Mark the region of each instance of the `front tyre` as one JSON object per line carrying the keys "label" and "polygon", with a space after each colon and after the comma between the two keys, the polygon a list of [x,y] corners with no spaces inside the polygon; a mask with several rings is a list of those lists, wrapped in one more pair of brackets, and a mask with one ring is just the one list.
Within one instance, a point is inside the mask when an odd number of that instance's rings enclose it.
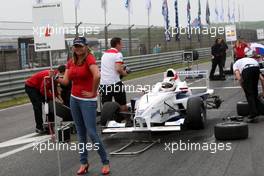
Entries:
{"label": "front tyre", "polygon": [[197,130],[200,129],[204,129],[205,125],[206,117],[206,109],[203,102],[202,98],[198,97],[195,97],[188,99],[187,104],[187,109],[186,114],[185,123],[188,128]]}

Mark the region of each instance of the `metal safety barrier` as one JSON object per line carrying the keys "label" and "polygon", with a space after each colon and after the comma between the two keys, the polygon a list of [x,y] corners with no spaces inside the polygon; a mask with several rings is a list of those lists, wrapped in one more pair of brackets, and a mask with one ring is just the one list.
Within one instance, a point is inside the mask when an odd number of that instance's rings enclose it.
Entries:
{"label": "metal safety barrier", "polygon": [[[49,69],[49,67],[43,67],[41,68],[37,68],[24,70],[4,72],[0,73],[0,101],[3,101],[9,99],[25,94],[24,85],[25,80],[33,74],[42,70]],[[157,67],[164,66],[168,66],[174,64],[178,64],[182,63],[182,55],[184,51],[177,51],[173,52],[169,52],[156,54],[144,55],[128,57],[124,58],[124,61],[127,65],[132,71],[139,71]],[[199,48],[201,49],[197,49],[200,58],[205,59],[207,59],[211,57],[210,50],[210,48]],[[99,59],[98,64],[100,67],[100,61]]]}

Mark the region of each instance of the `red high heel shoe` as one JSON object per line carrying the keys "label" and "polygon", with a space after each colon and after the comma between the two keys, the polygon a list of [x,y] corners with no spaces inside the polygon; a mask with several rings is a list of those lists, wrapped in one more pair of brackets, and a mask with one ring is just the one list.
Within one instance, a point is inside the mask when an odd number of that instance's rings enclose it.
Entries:
{"label": "red high heel shoe", "polygon": [[83,175],[87,173],[88,172],[89,164],[85,165],[81,165],[81,166],[77,172],[77,175]]}
{"label": "red high heel shoe", "polygon": [[109,164],[107,165],[103,165],[101,172],[103,175],[106,175],[110,173],[110,165]]}

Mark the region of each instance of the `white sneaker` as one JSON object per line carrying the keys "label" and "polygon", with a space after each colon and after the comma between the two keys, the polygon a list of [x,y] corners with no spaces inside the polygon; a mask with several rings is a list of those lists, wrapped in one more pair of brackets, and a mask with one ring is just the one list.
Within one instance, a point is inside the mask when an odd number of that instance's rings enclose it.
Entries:
{"label": "white sneaker", "polygon": [[109,121],[107,125],[108,128],[124,128],[126,123],[119,123],[115,121]]}

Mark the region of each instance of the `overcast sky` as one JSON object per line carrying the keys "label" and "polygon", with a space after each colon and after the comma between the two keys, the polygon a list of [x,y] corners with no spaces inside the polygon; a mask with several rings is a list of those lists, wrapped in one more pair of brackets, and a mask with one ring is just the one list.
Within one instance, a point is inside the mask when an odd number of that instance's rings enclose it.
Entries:
{"label": "overcast sky", "polygon": [[[2,2],[0,8],[0,21],[32,21],[32,0],[0,0]],[[101,7],[101,0],[80,0],[79,19],[80,21],[90,23],[104,23],[104,18],[103,11]],[[264,12],[263,14],[264,0],[235,0],[236,7],[238,4],[238,1],[244,8],[244,20],[249,21],[253,21],[264,20]],[[108,9],[107,18],[108,22],[115,24],[128,24],[128,18],[127,11],[124,5],[124,0],[108,0]],[[147,25],[147,11],[145,5],[145,0],[132,0],[132,7],[131,24],[143,25]],[[151,20],[151,24],[156,25],[163,25],[163,18],[161,14],[161,5],[163,0],[152,0]],[[65,22],[74,22],[74,0],[61,0],[63,4],[64,14],[64,18]],[[179,0],[179,17],[181,25],[186,25],[186,6],[187,0]],[[174,5],[174,0],[168,0],[170,21],[171,21],[170,25],[174,25],[175,16]],[[191,4],[192,20],[197,16],[198,0],[190,0]],[[215,17],[215,0],[209,0],[210,7],[211,11],[211,21],[214,21]],[[202,10],[202,22],[205,23],[205,12],[206,0],[201,0]],[[227,21],[227,9],[228,0],[223,0],[224,4],[225,12],[225,21]],[[218,4],[218,11],[220,11],[221,5],[221,0],[216,0]],[[230,0],[231,12],[232,13],[234,1]],[[45,2],[53,2],[57,0],[42,0]],[[238,17],[238,9],[236,8],[236,17]]]}

